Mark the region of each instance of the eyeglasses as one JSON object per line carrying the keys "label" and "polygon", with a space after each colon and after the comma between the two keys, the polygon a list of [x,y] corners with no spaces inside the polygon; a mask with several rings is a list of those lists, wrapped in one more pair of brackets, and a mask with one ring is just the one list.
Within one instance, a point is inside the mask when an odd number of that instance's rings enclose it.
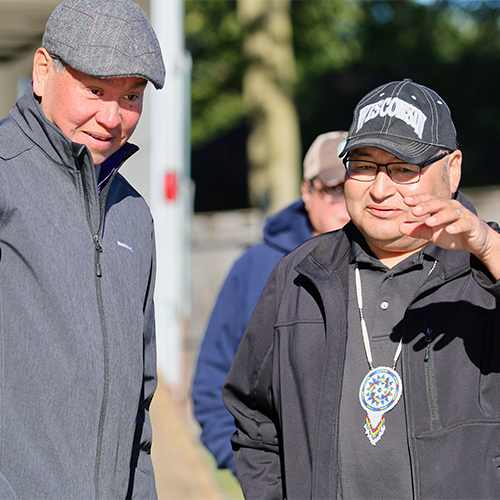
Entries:
{"label": "eyeglasses", "polygon": [[317,191],[322,198],[332,202],[337,202],[342,201],[344,194],[344,184],[340,184],[336,186],[332,187],[325,186],[319,187],[314,184],[314,179],[309,181],[309,187],[310,191]]}
{"label": "eyeglasses", "polygon": [[388,175],[392,181],[398,184],[411,184],[419,182],[421,175],[423,169],[436,162],[442,159],[451,152],[446,150],[445,152],[421,164],[411,164],[400,162],[384,164],[380,164],[370,161],[345,158],[343,160],[348,177],[361,182],[370,182],[375,180],[381,168],[385,167]]}

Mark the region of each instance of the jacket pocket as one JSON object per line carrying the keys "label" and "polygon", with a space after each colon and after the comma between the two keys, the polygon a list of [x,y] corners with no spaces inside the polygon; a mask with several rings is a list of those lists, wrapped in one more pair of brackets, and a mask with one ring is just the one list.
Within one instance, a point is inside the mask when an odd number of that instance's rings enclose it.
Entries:
{"label": "jacket pocket", "polygon": [[426,345],[424,358],[425,366],[425,373],[426,387],[429,405],[431,430],[437,429],[441,427],[441,424],[439,410],[438,393],[437,389],[435,367],[435,356],[433,347],[434,337],[434,332],[431,327],[427,327],[425,333],[425,339]]}

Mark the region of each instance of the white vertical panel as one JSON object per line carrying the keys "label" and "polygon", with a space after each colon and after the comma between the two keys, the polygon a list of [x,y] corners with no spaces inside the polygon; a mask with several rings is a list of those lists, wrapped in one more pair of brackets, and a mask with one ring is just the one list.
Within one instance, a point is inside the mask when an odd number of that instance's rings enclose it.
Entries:
{"label": "white vertical panel", "polygon": [[[159,40],[167,71],[165,86],[161,91],[153,91],[151,95],[151,166],[150,203],[155,220],[158,260],[156,294],[158,365],[160,374],[174,392],[180,394],[183,390],[183,356],[185,332],[189,313],[189,222],[190,218],[189,179],[189,125],[189,89],[190,59],[184,50],[184,0],[151,0],[150,18]],[[178,193],[175,199],[167,200],[165,190],[165,179],[169,173],[177,178]]]}

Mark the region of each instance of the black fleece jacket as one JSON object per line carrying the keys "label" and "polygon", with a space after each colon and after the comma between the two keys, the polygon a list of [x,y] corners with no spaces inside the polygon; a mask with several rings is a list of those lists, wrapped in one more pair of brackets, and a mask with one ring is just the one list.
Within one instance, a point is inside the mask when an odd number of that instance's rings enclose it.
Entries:
{"label": "black fleece jacket", "polygon": [[[271,275],[246,331],[224,387],[223,400],[236,419],[237,433],[232,437],[237,473],[247,499],[337,499],[339,483],[338,455],[339,411],[347,332],[348,267],[353,226],[351,222],[344,229],[313,238],[282,259]],[[497,300],[500,295],[500,285],[493,282],[477,259],[464,251],[446,251],[433,272],[419,290],[404,316],[402,371],[414,498],[437,499],[500,498],[500,318]]]}

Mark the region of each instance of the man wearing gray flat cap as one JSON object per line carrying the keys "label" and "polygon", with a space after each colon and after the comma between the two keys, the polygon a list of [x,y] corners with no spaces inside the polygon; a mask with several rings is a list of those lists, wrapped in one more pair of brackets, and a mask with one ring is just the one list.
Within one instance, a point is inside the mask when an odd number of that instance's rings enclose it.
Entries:
{"label": "man wearing gray flat cap", "polygon": [[151,214],[144,200],[117,171],[138,148],[128,142],[141,116],[144,92],[149,80],[158,90],[164,85],[165,71],[159,44],[144,12],[130,0],[65,0],[54,10],[48,21],[42,44],[34,56],[33,82],[0,125],[0,499],[153,499],[157,498],[150,454],[151,438],[149,407],[156,385],[156,366],[153,297],[155,274],[154,230]]}

